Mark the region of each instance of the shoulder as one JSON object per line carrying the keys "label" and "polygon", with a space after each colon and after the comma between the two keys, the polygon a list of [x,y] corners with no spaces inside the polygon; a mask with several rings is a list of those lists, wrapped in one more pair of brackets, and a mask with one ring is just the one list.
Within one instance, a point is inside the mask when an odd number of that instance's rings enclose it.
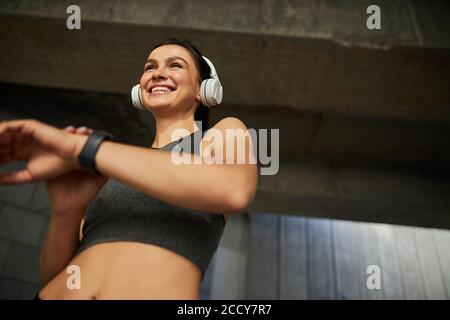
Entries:
{"label": "shoulder", "polygon": [[[221,159],[221,161],[227,161],[229,160],[233,163],[237,163],[237,159],[239,154],[243,157],[250,157],[253,149],[253,142],[249,130],[243,121],[235,117],[226,117],[218,122],[205,133],[203,141],[203,145],[209,152],[204,154],[208,157],[213,157]],[[237,153],[233,152],[237,147]],[[232,159],[227,159],[229,155]],[[228,153],[226,149],[230,149]]]}
{"label": "shoulder", "polygon": [[221,130],[230,129],[240,129],[247,130],[247,127],[244,122],[239,119],[235,117],[226,117],[215,124],[212,128]]}
{"label": "shoulder", "polygon": [[233,141],[236,139],[247,139],[251,137],[249,130],[244,122],[239,119],[235,117],[226,117],[216,123],[215,125],[205,132],[204,137],[206,141],[210,141],[219,139],[221,141],[226,145],[228,140]]}
{"label": "shoulder", "polygon": [[221,135],[225,139],[228,133],[233,133],[233,135],[243,136],[249,134],[248,129],[245,123],[239,119],[235,117],[226,117],[219,121],[213,126],[205,132],[205,137],[208,138],[217,134]]}

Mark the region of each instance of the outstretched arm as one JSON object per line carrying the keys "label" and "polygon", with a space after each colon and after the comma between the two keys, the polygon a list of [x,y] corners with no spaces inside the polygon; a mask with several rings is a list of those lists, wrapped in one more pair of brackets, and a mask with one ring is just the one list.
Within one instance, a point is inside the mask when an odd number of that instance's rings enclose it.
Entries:
{"label": "outstretched arm", "polygon": [[[226,129],[241,130],[243,135],[249,135],[246,126],[237,118],[225,118],[213,127],[225,137],[222,148],[214,148],[215,157],[221,157],[224,163],[206,164],[200,156],[194,155],[194,164],[176,164],[172,162],[171,153],[163,151],[108,141],[103,142],[100,146],[96,158],[97,170],[101,173],[151,196],[178,206],[208,212],[229,214],[243,212],[251,202],[256,191],[258,171],[254,160],[239,165],[237,152],[230,160],[228,153],[229,148],[235,149],[237,142],[231,144],[226,133]],[[70,170],[83,169],[78,161],[78,157],[88,137],[69,134],[59,129],[32,119],[0,122],[0,164],[16,160],[27,160],[27,169],[0,174],[0,183],[10,184],[44,180],[58,176]],[[244,153],[248,155],[246,159],[252,159],[253,151],[252,139],[248,138],[245,142]]]}
{"label": "outstretched arm", "polygon": [[[255,163],[238,164],[236,152],[230,163],[217,164],[196,163],[195,159],[201,162],[202,158],[196,155],[193,164],[176,164],[172,161],[170,152],[128,145],[109,141],[105,141],[101,144],[96,157],[97,170],[105,175],[113,178],[142,192],[175,205],[201,211],[230,214],[243,212],[251,202],[256,191],[258,171]],[[235,118],[225,118],[213,128],[223,132],[225,138],[225,129],[240,129],[245,132],[247,128],[241,121]],[[252,155],[252,144],[251,139],[247,139],[245,146],[246,153]],[[222,152],[221,157],[226,161],[226,152]],[[80,150],[84,144],[80,144]]]}

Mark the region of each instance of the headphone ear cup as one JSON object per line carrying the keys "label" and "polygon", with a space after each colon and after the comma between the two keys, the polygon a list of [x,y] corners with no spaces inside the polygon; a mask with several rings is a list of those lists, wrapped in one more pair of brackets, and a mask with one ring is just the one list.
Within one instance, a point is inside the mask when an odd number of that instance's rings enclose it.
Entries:
{"label": "headphone ear cup", "polygon": [[223,90],[220,81],[214,78],[210,78],[203,81],[201,85],[200,92],[202,102],[205,106],[209,107],[220,104],[222,100],[223,94]]}
{"label": "headphone ear cup", "polygon": [[131,97],[133,106],[138,109],[143,110],[145,109],[143,105],[142,106],[141,95],[140,85],[138,84],[134,86],[133,87],[131,91]]}
{"label": "headphone ear cup", "polygon": [[221,84],[219,80],[216,80],[217,84],[217,86],[214,90],[215,93],[214,97],[214,101],[215,100],[217,105],[221,103],[223,98],[223,89]]}
{"label": "headphone ear cup", "polygon": [[208,102],[206,100],[206,91],[205,93],[206,84],[207,80],[203,80],[200,87],[200,94],[201,100],[203,105],[209,107]]}

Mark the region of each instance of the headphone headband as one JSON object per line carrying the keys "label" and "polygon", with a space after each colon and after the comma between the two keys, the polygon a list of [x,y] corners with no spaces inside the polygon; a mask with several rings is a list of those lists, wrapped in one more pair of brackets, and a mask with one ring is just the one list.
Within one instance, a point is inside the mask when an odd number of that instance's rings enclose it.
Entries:
{"label": "headphone headband", "polygon": [[210,76],[217,79],[218,81],[219,79],[219,78],[217,74],[216,70],[213,64],[207,57],[203,56],[201,57],[206,61],[209,66],[211,70],[211,72]]}

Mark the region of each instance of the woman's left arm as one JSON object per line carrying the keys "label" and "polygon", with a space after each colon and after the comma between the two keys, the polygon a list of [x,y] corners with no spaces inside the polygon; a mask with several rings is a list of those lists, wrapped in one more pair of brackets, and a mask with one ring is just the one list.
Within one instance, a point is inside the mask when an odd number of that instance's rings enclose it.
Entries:
{"label": "woman's left arm", "polygon": [[[258,173],[256,162],[253,158],[253,144],[246,126],[237,118],[225,118],[205,134],[204,141],[209,137],[217,138],[209,132],[217,132],[224,137],[222,147],[214,149],[214,157],[224,163],[208,164],[203,162],[209,157],[193,155],[194,164],[175,164],[169,152],[107,141],[101,144],[96,155],[96,168],[101,173],[151,196],[174,205],[202,211],[229,214],[243,212],[249,206],[256,192]],[[79,162],[78,157],[88,137],[68,133],[60,129],[33,119],[21,119],[0,122],[0,165],[13,161],[24,160],[28,163],[25,169],[0,173],[0,184],[12,184],[46,180],[72,170],[86,170]],[[242,145],[233,139],[228,139],[227,130],[236,130],[238,136],[245,136],[244,153],[250,161],[242,164],[238,162],[239,155],[233,152],[232,157],[226,152],[237,147],[238,151]]]}
{"label": "woman's left arm", "polygon": [[[228,214],[244,212],[250,204],[256,192],[258,175],[258,170],[255,161],[248,161],[253,154],[253,146],[251,138],[245,139],[246,163],[238,164],[238,154],[234,152],[232,158],[227,157],[226,150],[227,146],[237,147],[239,139],[227,140],[226,129],[232,129],[250,137],[246,126],[237,118],[225,118],[212,128],[217,132],[222,133],[225,148],[223,152],[216,152],[216,156],[222,159],[224,163],[207,164],[202,161],[207,158],[194,155],[194,164],[175,164],[172,160],[170,152],[106,141],[101,144],[96,155],[96,167],[99,172],[144,193],[174,205],[202,211]],[[86,140],[80,140],[77,153],[78,155]]]}

